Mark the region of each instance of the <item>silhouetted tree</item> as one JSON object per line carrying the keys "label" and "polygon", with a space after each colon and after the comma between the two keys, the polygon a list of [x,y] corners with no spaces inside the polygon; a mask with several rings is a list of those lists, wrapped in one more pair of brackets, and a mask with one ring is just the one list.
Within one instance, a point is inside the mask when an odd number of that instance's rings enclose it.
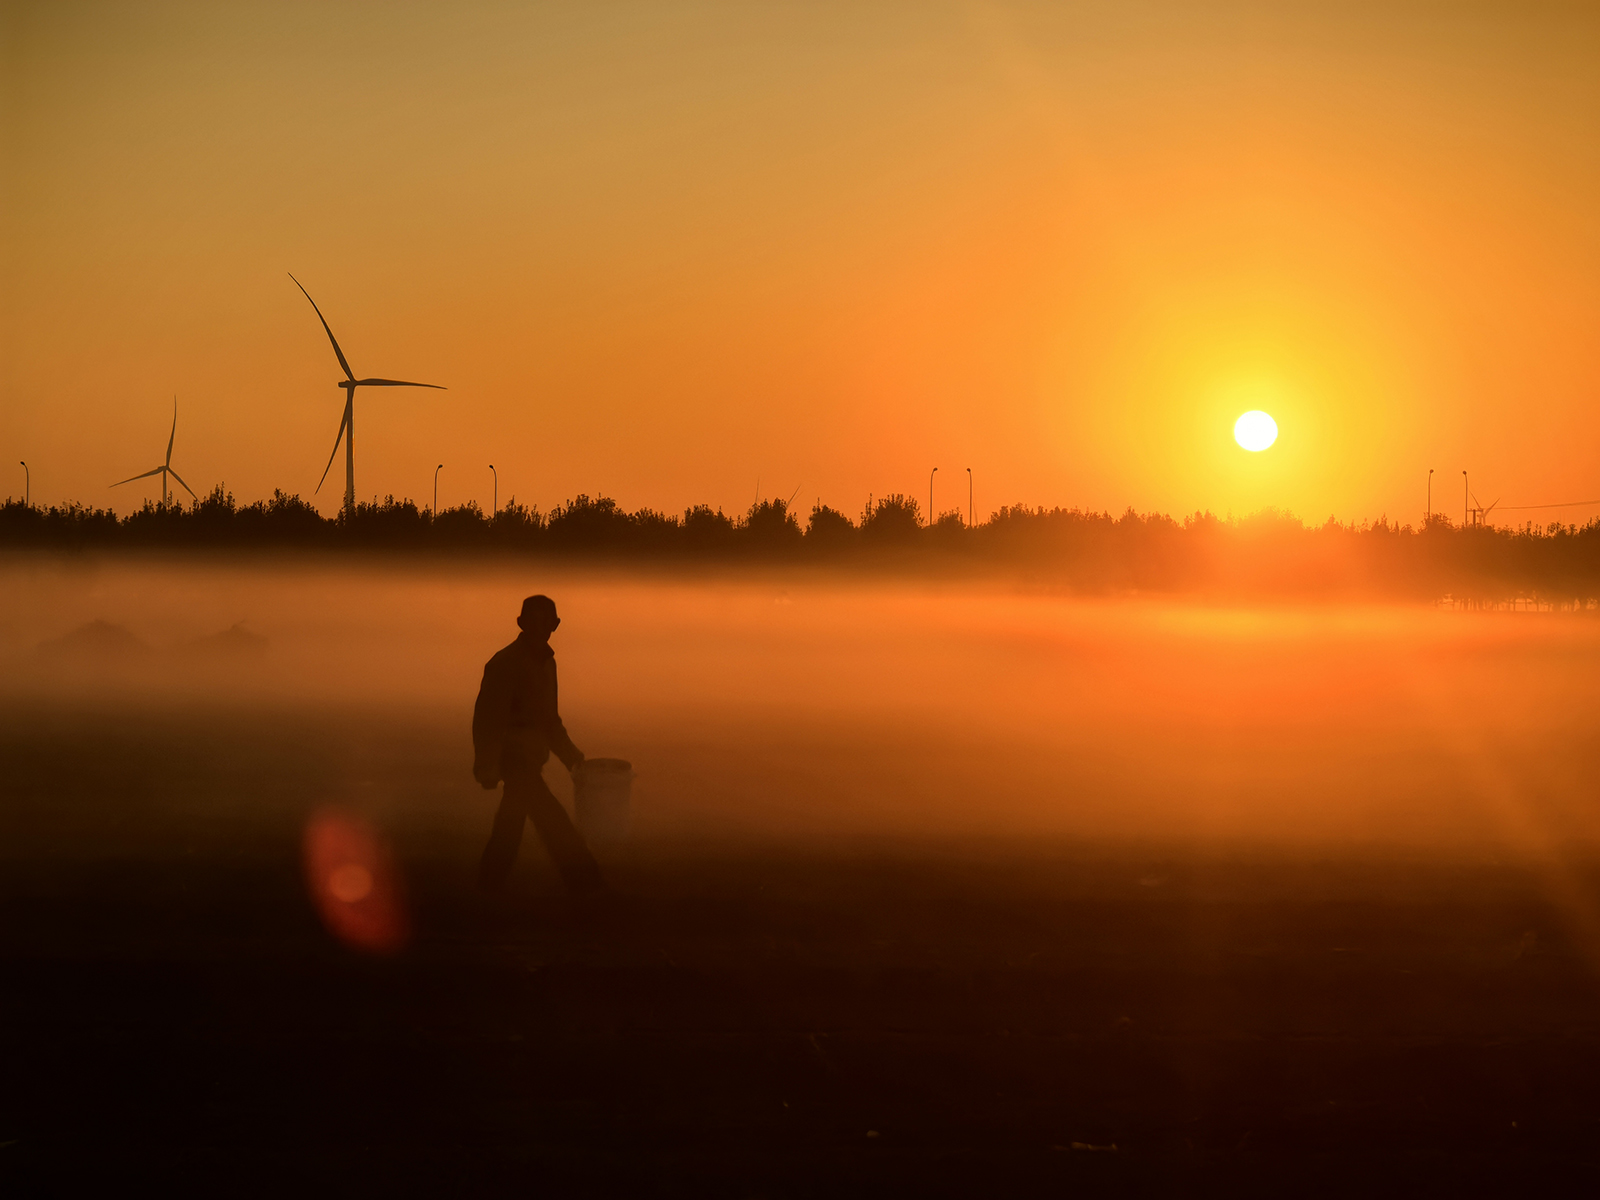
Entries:
{"label": "silhouetted tree", "polygon": [[963,512],[951,510],[939,515],[927,532],[932,544],[947,552],[961,549],[968,534]]}
{"label": "silhouetted tree", "polygon": [[340,514],[337,519],[347,536],[358,543],[372,546],[395,547],[424,544],[432,516],[408,499],[398,501],[391,493],[380,503],[357,503],[353,512]]}
{"label": "silhouetted tree", "polygon": [[489,522],[475,501],[469,501],[462,505],[445,509],[438,513],[431,523],[430,538],[434,544],[446,547],[467,547],[484,545],[488,542]]}
{"label": "silhouetted tree", "polygon": [[685,510],[681,523],[682,544],[691,552],[700,554],[723,552],[733,545],[736,532],[735,523],[719,509],[715,510],[705,505],[697,505]]}
{"label": "silhouetted tree", "polygon": [[676,518],[649,508],[642,508],[632,515],[635,540],[640,549],[652,554],[670,553],[678,547],[679,523]]}
{"label": "silhouetted tree", "polygon": [[633,541],[634,523],[629,514],[620,509],[615,500],[607,497],[592,500],[584,493],[553,510],[545,522],[549,545],[562,550],[618,550],[626,547]]}
{"label": "silhouetted tree", "polygon": [[501,548],[533,549],[538,545],[545,531],[544,519],[538,511],[517,503],[514,497],[489,520],[488,538],[490,543]]}
{"label": "silhouetted tree", "polygon": [[231,523],[237,539],[250,542],[284,545],[318,545],[328,543],[337,531],[334,524],[321,516],[314,506],[304,501],[297,495],[288,495],[275,488],[272,500],[260,501],[234,512]]}
{"label": "silhouetted tree", "polygon": [[785,500],[763,500],[751,506],[740,529],[744,542],[758,552],[776,553],[791,549],[799,545],[802,535],[797,519],[789,512]]}
{"label": "silhouetted tree", "polygon": [[7,502],[0,510],[0,538],[10,545],[56,546],[73,549],[115,544],[124,538],[126,531],[112,510],[87,507],[72,501],[64,507],[53,506],[46,508],[26,505],[21,498]]}
{"label": "silhouetted tree", "polygon": [[807,545],[823,550],[841,550],[846,547],[855,545],[859,531],[845,514],[828,506],[817,503],[811,512],[808,522],[805,537]]}
{"label": "silhouetted tree", "polygon": [[879,499],[864,512],[860,529],[865,539],[881,544],[888,543],[910,544],[921,530],[921,517],[919,505],[915,499],[902,494],[891,494]]}

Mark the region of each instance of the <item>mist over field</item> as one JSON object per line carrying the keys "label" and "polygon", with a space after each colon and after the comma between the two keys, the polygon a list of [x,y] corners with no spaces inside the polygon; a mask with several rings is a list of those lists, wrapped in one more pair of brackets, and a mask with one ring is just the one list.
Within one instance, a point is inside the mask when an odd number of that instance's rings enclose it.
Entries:
{"label": "mist over field", "polygon": [[[271,803],[310,805],[354,793],[391,823],[446,824],[468,836],[493,807],[471,780],[470,713],[483,662],[513,637],[521,597],[540,590],[556,598],[564,621],[555,638],[566,723],[585,752],[634,760],[637,840],[760,838],[807,842],[1039,837],[1216,846],[1389,847],[1424,853],[1565,855],[1600,838],[1600,812],[1590,785],[1600,761],[1593,716],[1600,693],[1600,622],[1583,614],[1461,613],[1425,606],[1302,605],[1235,607],[1169,600],[1092,600],[1010,584],[891,582],[821,572],[631,573],[464,564],[331,565],[326,560],[231,566],[177,559],[15,557],[0,570],[3,705],[23,718],[129,737],[147,720],[238,721],[255,730],[301,728],[336,741],[350,721],[397,748],[305,766],[307,795],[271,794]],[[202,810],[265,802],[242,775],[236,792],[184,796]],[[565,773],[552,763],[546,777],[566,796]],[[292,737],[274,760],[298,753]]]}
{"label": "mist over field", "polygon": [[[26,1084],[0,1102],[18,1179],[87,1178],[74,1130],[94,1128],[105,1162],[129,1163],[161,1141],[152,1176],[249,1153],[274,1130],[266,1174],[286,1180],[348,1162],[349,1178],[447,1191],[463,1178],[455,1147],[513,1146],[482,1178],[520,1177],[528,1160],[564,1187],[648,1193],[651,1179],[898,1181],[913,1160],[963,1196],[1110,1179],[1186,1180],[1202,1162],[1219,1177],[1287,1179],[1326,1144],[1365,1146],[1341,1178],[1380,1169],[1433,1180],[1442,1146],[1462,1182],[1490,1155],[1500,1172],[1587,1179],[1596,1072],[1596,693],[1600,686],[1600,622],[1593,614],[1337,604],[1242,607],[1167,599],[1089,599],[1022,583],[897,580],[816,570],[626,571],[439,561],[110,557],[9,557],[0,581],[0,950],[8,1060]],[[567,893],[546,848],[529,832],[505,894],[491,900],[474,882],[499,795],[472,781],[471,712],[484,660],[513,637],[521,598],[536,591],[557,599],[562,712],[579,748],[635,764],[631,834],[592,844],[608,889],[593,905]],[[327,899],[355,854],[384,923],[358,927]],[[544,775],[563,804],[574,801],[567,773],[551,762]]]}

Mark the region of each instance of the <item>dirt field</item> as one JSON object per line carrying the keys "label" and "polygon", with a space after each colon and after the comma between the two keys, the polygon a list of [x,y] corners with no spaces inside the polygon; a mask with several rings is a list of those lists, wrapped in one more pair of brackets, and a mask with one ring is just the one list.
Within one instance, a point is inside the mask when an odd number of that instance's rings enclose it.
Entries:
{"label": "dirt field", "polygon": [[[512,574],[28,562],[6,566],[0,625],[0,1056],[0,1184],[23,1195],[137,1181],[210,1192],[811,1194],[848,1190],[923,1194],[1588,1191],[1600,1184],[1600,857],[1595,854],[1600,624],[1391,610],[1238,610],[809,579],[655,580]],[[481,661],[510,635],[516,599],[533,589],[558,596],[564,709],[579,745],[637,763],[635,836],[604,856],[613,892],[598,903],[569,902],[531,840],[507,901],[491,905],[470,884],[494,799],[471,784],[467,719]],[[380,958],[346,949],[322,928],[302,877],[301,840],[309,815],[328,806],[363,815],[393,843],[413,923],[406,950]],[[208,639],[238,623],[260,641]],[[125,633],[77,635],[95,619]]]}

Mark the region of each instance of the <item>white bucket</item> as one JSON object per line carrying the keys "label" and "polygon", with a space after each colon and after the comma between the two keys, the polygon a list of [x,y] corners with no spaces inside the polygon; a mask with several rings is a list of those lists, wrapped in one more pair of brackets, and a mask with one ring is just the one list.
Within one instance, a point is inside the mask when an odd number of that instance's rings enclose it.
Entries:
{"label": "white bucket", "polygon": [[577,825],[590,845],[605,845],[618,843],[626,837],[629,828],[631,785],[634,775],[630,761],[611,758],[593,758],[584,760],[573,774],[574,792]]}

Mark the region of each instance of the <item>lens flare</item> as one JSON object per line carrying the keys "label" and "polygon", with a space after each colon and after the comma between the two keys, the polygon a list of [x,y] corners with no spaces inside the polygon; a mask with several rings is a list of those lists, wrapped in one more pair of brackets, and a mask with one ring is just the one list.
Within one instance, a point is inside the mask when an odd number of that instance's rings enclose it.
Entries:
{"label": "lens flare", "polygon": [[326,808],[313,815],[305,828],[304,861],[308,888],[328,931],[351,947],[375,953],[391,953],[401,948],[408,937],[408,924],[399,874],[388,848],[374,830],[360,817]]}
{"label": "lens flare", "polygon": [[347,904],[352,904],[366,898],[372,891],[373,881],[370,871],[365,867],[356,863],[347,863],[333,870],[328,880],[328,890],[334,898]]}
{"label": "lens flare", "polygon": [[1247,451],[1256,452],[1264,451],[1275,443],[1278,435],[1278,427],[1274,419],[1266,412],[1259,410],[1252,410],[1242,414],[1237,420],[1234,427],[1234,436],[1237,443]]}

